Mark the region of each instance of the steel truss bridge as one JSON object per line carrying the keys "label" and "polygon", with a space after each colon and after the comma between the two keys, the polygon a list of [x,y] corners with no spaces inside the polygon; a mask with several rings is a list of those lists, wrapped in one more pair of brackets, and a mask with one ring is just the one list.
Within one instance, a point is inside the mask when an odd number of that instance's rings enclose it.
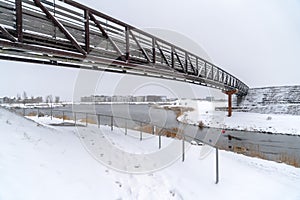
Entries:
{"label": "steel truss bridge", "polygon": [[248,86],[238,79],[229,73],[200,57],[168,42],[93,9],[71,0],[0,0],[0,59],[79,68],[108,71],[118,73],[123,73],[167,79],[186,82],[215,88],[227,92],[234,91],[240,96],[246,95],[248,90]]}

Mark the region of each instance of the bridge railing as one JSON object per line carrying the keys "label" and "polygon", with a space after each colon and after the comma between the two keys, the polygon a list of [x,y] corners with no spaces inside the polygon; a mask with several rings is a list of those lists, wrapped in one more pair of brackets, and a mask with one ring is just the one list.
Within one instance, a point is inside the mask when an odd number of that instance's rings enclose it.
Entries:
{"label": "bridge railing", "polygon": [[188,82],[208,86],[227,91],[237,89],[239,95],[247,94],[248,86],[234,76],[206,60],[188,51],[150,34],[86,6],[71,0],[0,0],[0,27],[1,31],[0,40],[0,47],[2,47],[0,54],[0,58],[23,61],[59,65],[70,67],[81,67],[125,73],[151,76]]}

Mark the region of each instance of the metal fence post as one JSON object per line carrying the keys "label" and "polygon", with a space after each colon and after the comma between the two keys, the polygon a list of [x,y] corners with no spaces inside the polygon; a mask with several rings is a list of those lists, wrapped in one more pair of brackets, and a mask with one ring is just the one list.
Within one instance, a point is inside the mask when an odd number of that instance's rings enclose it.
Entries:
{"label": "metal fence post", "polygon": [[140,141],[142,141],[142,121],[140,124]]}
{"label": "metal fence post", "polygon": [[218,151],[218,147],[216,147],[216,180],[215,184],[218,184],[219,180],[219,160]]}
{"label": "metal fence post", "polygon": [[39,108],[37,108],[37,116],[39,119]]}
{"label": "metal fence post", "polygon": [[113,131],[113,116],[111,116],[111,131]]}
{"label": "metal fence post", "polygon": [[127,135],[127,120],[125,118],[125,135]]}
{"label": "metal fence post", "polygon": [[64,123],[64,111],[62,112],[63,114],[62,118],[63,120]]}
{"label": "metal fence post", "polygon": [[186,161],[185,160],[185,139],[183,134],[182,136],[182,162]]}
{"label": "metal fence post", "polygon": [[100,127],[100,116],[101,115],[97,114],[98,127],[99,129]]}
{"label": "metal fence post", "polygon": [[88,125],[88,113],[86,113],[86,121],[85,119],[86,123],[86,128]]}
{"label": "metal fence post", "polygon": [[76,112],[74,112],[74,124],[76,127],[76,120],[77,122],[76,116]]}
{"label": "metal fence post", "polygon": [[25,112],[25,106],[23,109],[23,115],[24,117],[26,113]]}
{"label": "metal fence post", "polygon": [[159,149],[161,149],[161,133],[159,131]]}
{"label": "metal fence post", "polygon": [[51,104],[51,119],[52,121],[53,113],[53,109]]}

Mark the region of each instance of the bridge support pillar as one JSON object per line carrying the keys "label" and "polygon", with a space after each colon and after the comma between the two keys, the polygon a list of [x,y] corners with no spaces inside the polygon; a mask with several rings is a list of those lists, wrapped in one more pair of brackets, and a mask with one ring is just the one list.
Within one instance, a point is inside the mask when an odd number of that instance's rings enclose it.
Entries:
{"label": "bridge support pillar", "polygon": [[232,115],[232,95],[237,93],[239,91],[237,90],[231,90],[230,91],[226,91],[222,92],[226,94],[227,96],[228,94],[228,117],[231,117]]}

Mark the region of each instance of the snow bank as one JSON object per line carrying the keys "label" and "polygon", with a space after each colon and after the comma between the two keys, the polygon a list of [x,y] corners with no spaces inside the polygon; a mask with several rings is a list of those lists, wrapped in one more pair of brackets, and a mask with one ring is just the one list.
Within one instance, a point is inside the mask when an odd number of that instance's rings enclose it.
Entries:
{"label": "snow bank", "polygon": [[238,101],[236,96],[233,96],[233,105],[238,106],[240,109],[258,113],[267,114],[281,114],[300,115],[300,86],[281,86],[275,87],[253,88],[249,89],[248,94],[242,98]]}
{"label": "snow bank", "polygon": [[51,108],[65,107],[63,106],[70,104],[68,103],[25,103],[27,104],[19,103],[14,103],[10,104],[1,104],[0,103],[1,107],[8,108],[32,108],[30,109],[35,108],[50,108],[53,107]]}
{"label": "snow bank", "polygon": [[[199,156],[206,146],[191,146],[186,155],[186,161],[183,163],[179,160],[169,167],[155,173],[140,175],[133,175],[120,173],[105,167],[91,157],[82,145],[74,127],[47,127],[11,113],[0,108],[0,200],[46,200],[61,199],[65,200],[114,199],[229,199],[234,200],[271,199],[275,200],[287,199],[296,200],[300,199],[300,169],[283,164],[262,160],[228,152],[220,151],[220,181],[218,185],[214,184],[215,171],[214,166],[215,154],[211,153],[200,159]],[[140,151],[153,148],[152,143],[143,141],[115,132],[107,131],[112,141],[124,148],[129,148],[133,151]],[[93,131],[93,127],[82,128]]]}
{"label": "snow bank", "polygon": [[182,122],[197,125],[201,122],[203,122],[205,126],[219,128],[241,130],[265,132],[277,133],[281,134],[300,135],[300,116],[295,115],[277,114],[265,114],[245,112],[233,112],[232,117],[227,117],[227,112],[221,111],[215,111],[215,107],[221,107],[224,103],[216,102],[186,100],[186,101],[180,105],[183,106],[193,107],[195,111],[188,112],[178,117],[178,120]]}

